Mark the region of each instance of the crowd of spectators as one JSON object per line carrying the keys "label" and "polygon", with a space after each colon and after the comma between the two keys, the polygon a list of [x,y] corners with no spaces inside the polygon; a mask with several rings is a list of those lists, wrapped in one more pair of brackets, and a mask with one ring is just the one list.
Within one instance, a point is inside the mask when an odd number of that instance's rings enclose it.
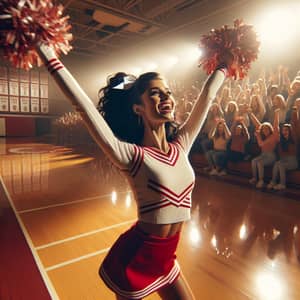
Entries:
{"label": "crowd of spectators", "polygon": [[[300,102],[300,71],[290,80],[287,68],[280,66],[275,72],[271,72],[267,75],[263,72],[253,80],[246,78],[240,81],[226,80],[224,84],[210,108],[204,125],[194,147],[194,151],[202,151],[205,155],[209,166],[207,170],[209,174],[223,176],[227,174],[226,169],[228,161],[236,162],[246,160],[251,161],[252,175],[250,182],[258,188],[265,187],[264,169],[267,165],[273,167],[272,178],[266,187],[270,189],[281,190],[286,188],[286,171],[298,168],[299,153],[297,147],[300,137],[300,122],[299,118]],[[189,112],[189,107],[192,107],[196,97],[190,92],[179,103],[179,115],[183,123]]]}
{"label": "crowd of spectators", "polygon": [[[236,162],[241,161],[251,161],[252,175],[250,182],[258,188],[265,186],[264,169],[267,165],[273,167],[272,178],[267,187],[271,189],[281,190],[286,188],[286,171],[297,169],[300,156],[298,150],[297,145],[300,139],[300,70],[293,78],[289,77],[287,68],[280,66],[273,72],[262,72],[259,76],[252,78],[247,77],[242,80],[231,80],[227,79],[209,109],[206,120],[193,148],[194,151],[204,152],[209,166],[206,170],[211,175],[225,176],[227,173],[226,169],[228,161]],[[54,125],[56,144],[74,146],[82,144],[88,145],[93,143],[91,138],[84,126],[80,114],[70,111],[55,121]],[[195,82],[193,86],[185,87],[182,82],[172,81],[169,83],[177,103],[176,116],[177,123],[184,123],[192,110],[203,83]]]}
{"label": "crowd of spectators", "polygon": [[52,127],[54,142],[57,145],[74,147],[82,145],[90,146],[89,145],[93,144],[93,141],[87,130],[84,125],[83,120],[81,116],[78,112],[67,112],[53,122]]}

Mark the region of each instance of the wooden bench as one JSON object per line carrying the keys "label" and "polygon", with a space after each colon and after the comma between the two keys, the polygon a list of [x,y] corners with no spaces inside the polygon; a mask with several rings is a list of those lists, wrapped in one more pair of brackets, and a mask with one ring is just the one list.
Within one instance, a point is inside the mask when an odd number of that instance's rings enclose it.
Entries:
{"label": "wooden bench", "polygon": [[[251,161],[242,161],[236,163],[232,162],[228,162],[227,169],[227,173],[231,175],[246,178],[248,179],[252,177],[251,165]],[[204,154],[200,153],[192,153],[190,157],[191,161],[196,173],[203,173],[202,169],[208,166],[208,164]],[[292,171],[287,172],[287,186],[291,188],[300,189],[300,169]],[[265,170],[266,183],[270,180],[272,175],[272,167],[266,167]]]}

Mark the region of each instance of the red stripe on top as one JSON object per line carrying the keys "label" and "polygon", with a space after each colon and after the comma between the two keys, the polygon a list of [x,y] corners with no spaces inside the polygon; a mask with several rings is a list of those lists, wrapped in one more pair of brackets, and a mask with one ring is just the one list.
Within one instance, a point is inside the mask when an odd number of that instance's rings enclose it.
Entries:
{"label": "red stripe on top", "polygon": [[176,139],[177,140],[173,141],[174,146],[175,145],[179,145],[182,149],[182,150],[186,151],[185,150],[183,146],[180,141]]}
{"label": "red stripe on top", "polygon": [[57,58],[53,58],[49,60],[46,64],[46,66],[50,66],[48,65],[51,64],[51,63],[59,60]]}
{"label": "red stripe on top", "polygon": [[167,199],[162,200],[164,201],[159,201],[153,202],[149,204],[145,205],[139,207],[139,209],[143,209],[157,205],[162,204],[170,201]]}
{"label": "red stripe on top", "polygon": [[151,149],[148,147],[144,147],[146,152],[151,156],[157,160],[166,164],[173,166],[175,165],[178,159],[179,155],[179,151],[173,144],[170,148],[169,155],[168,155],[161,153],[158,151],[157,150],[153,151],[155,149]]}
{"label": "red stripe on top", "polygon": [[153,185],[153,186],[166,191],[170,193],[171,194],[176,197],[180,197],[181,195],[185,193],[185,191],[193,187],[194,183],[193,181],[188,187],[187,187],[179,194],[178,194],[166,187],[150,179],[148,180],[149,184]]}
{"label": "red stripe on top", "polygon": [[65,66],[61,65],[51,71],[51,75],[52,74],[57,71],[64,68],[64,67]]}
{"label": "red stripe on top", "polygon": [[134,157],[132,167],[130,171],[131,175],[134,177],[136,175],[140,168],[143,161],[144,155],[144,153],[140,147],[134,145]]}
{"label": "red stripe on top", "polygon": [[184,202],[187,195],[191,193],[192,191],[192,187],[189,191],[188,189],[185,194],[179,197],[175,197],[151,186],[149,184],[148,186],[149,188],[168,198],[170,202],[174,201],[175,204],[178,205],[178,202],[180,204]]}
{"label": "red stripe on top", "polygon": [[168,201],[168,203],[164,204],[160,205],[162,206],[156,207],[155,207],[143,210],[144,211],[140,211],[141,214],[147,213],[158,209],[172,205],[172,203]]}

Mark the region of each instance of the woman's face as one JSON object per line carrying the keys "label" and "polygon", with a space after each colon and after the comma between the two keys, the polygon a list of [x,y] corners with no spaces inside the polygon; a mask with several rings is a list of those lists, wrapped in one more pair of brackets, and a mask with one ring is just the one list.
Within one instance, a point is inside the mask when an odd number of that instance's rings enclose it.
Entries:
{"label": "woman's face", "polygon": [[290,138],[289,137],[289,128],[288,128],[285,126],[283,126],[281,130],[282,136],[286,139]]}
{"label": "woman's face", "polygon": [[270,93],[270,97],[273,99],[274,98],[277,93],[278,95],[278,88],[276,87],[272,87]]}
{"label": "woman's face", "polygon": [[235,130],[235,135],[241,135],[242,133],[242,126],[240,125],[238,125]]}
{"label": "woman's face", "polygon": [[271,135],[271,131],[269,127],[265,125],[263,125],[261,131],[264,135],[266,137],[270,136]]}
{"label": "woman's face", "polygon": [[211,113],[216,114],[218,110],[217,105],[212,105],[210,109]]}
{"label": "woman's face", "polygon": [[259,92],[259,85],[257,84],[253,84],[252,87],[251,93],[254,94],[255,94]]}
{"label": "woman's face", "polygon": [[280,104],[279,98],[276,96],[272,99],[272,103],[275,108],[278,108]]}
{"label": "woman's face", "polygon": [[144,121],[148,122],[153,125],[158,125],[170,121],[174,121],[175,101],[170,90],[168,86],[164,80],[159,78],[150,81],[148,87],[145,92],[141,96],[141,105],[135,105],[134,110],[142,116]]}
{"label": "woman's face", "polygon": [[253,97],[251,103],[251,109],[254,111],[256,111],[258,107],[258,102],[256,97]]}
{"label": "woman's face", "polygon": [[219,123],[217,127],[217,130],[220,135],[224,133],[224,127],[223,123]]}
{"label": "woman's face", "polygon": [[228,112],[232,113],[235,112],[236,109],[234,104],[233,103],[229,103],[228,106]]}
{"label": "woman's face", "polygon": [[226,98],[229,96],[229,92],[230,92],[229,88],[225,87],[223,90],[223,97]]}

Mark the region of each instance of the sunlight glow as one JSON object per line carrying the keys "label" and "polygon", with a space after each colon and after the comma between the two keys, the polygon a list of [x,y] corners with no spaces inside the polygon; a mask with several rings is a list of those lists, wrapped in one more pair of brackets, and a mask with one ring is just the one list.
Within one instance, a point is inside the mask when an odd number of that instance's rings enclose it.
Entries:
{"label": "sunlight glow", "polygon": [[167,58],[166,57],[165,63],[167,67],[171,67],[177,64],[179,60],[180,59],[176,56],[171,56]]}
{"label": "sunlight glow", "polygon": [[240,228],[239,236],[241,240],[242,240],[246,239],[247,235],[247,228],[245,224],[242,224]]}
{"label": "sunlight glow", "polygon": [[158,67],[158,65],[157,64],[153,62],[154,63],[149,63],[145,68],[146,71],[155,71]]}
{"label": "sunlight glow", "polygon": [[142,72],[142,68],[138,67],[135,67],[131,68],[131,69],[129,73],[136,76],[140,75]]}
{"label": "sunlight glow", "polygon": [[299,18],[295,16],[295,11],[300,11],[300,6],[298,3],[296,7],[292,5],[272,8],[265,12],[261,15],[260,19],[255,27],[259,36],[261,43],[261,47],[269,49],[271,48],[277,51],[286,49],[288,43],[293,43],[293,40],[298,37],[299,39],[299,33],[298,29],[300,24]]}
{"label": "sunlight glow", "polygon": [[126,197],[125,203],[127,208],[129,208],[131,205],[131,198],[130,194],[127,194]]}
{"label": "sunlight glow", "polygon": [[111,196],[111,200],[114,205],[116,204],[117,200],[117,195],[116,191],[113,191]]}
{"label": "sunlight glow", "polygon": [[201,241],[201,235],[199,229],[198,230],[197,226],[194,226],[190,229],[189,234],[189,238],[192,244],[196,246],[197,244],[198,246]]}
{"label": "sunlight glow", "polygon": [[275,300],[284,299],[284,286],[282,281],[277,274],[269,272],[263,272],[259,274],[258,274],[256,278],[256,282],[257,290],[260,296],[260,299],[269,300]]}
{"label": "sunlight glow", "polygon": [[217,246],[217,240],[215,236],[214,234],[211,240],[211,244],[215,249]]}

